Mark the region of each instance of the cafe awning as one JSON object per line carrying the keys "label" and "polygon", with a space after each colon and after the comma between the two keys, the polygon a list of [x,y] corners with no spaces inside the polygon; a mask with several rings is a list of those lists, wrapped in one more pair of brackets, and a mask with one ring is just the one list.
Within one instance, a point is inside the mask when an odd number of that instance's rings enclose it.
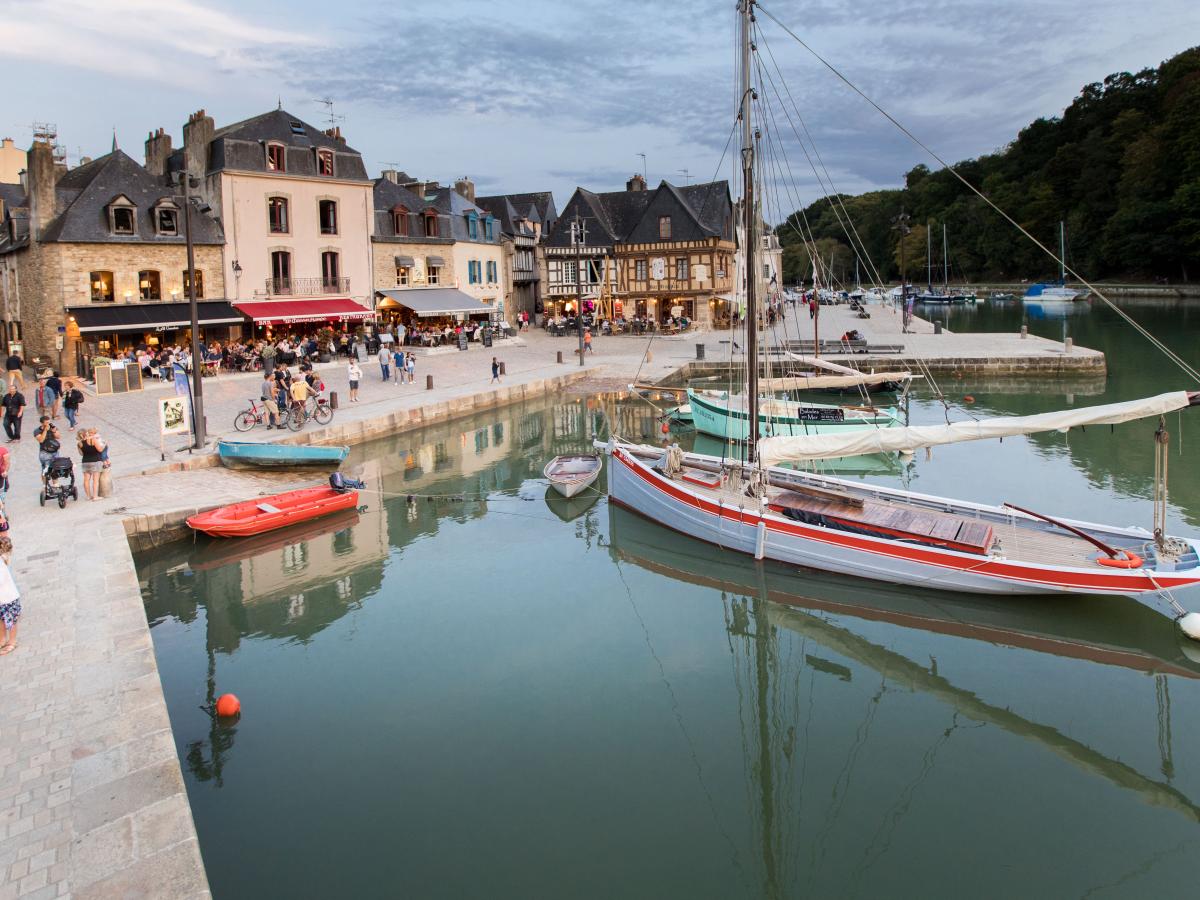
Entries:
{"label": "cafe awning", "polygon": [[428,256],[426,259],[427,266],[442,267],[445,265],[444,258],[437,256]]}
{"label": "cafe awning", "polygon": [[458,289],[447,287],[443,288],[420,288],[380,290],[375,293],[377,297],[409,309],[419,317],[437,317],[464,314],[491,314],[493,309]]}
{"label": "cafe awning", "polygon": [[281,324],[369,318],[373,315],[372,311],[348,298],[320,298],[320,299],[241,302],[235,304],[238,310],[258,324]]}
{"label": "cafe awning", "polygon": [[[68,308],[66,313],[75,323],[81,333],[95,333],[165,331],[191,326],[190,304],[183,302],[147,302],[131,304],[94,305]],[[227,300],[197,302],[198,322],[203,326],[226,324],[240,324],[245,320]]]}
{"label": "cafe awning", "polygon": [[415,266],[415,262],[414,257],[398,255],[394,257],[394,262],[397,267],[407,267],[411,268]]}

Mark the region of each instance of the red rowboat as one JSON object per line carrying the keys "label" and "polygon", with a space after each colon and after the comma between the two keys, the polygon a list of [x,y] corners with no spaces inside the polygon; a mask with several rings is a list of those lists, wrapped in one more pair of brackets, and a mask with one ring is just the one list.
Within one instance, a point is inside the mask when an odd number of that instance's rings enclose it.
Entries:
{"label": "red rowboat", "polygon": [[358,490],[339,492],[326,486],[291,491],[217,508],[188,518],[186,523],[195,530],[214,536],[237,537],[260,534],[358,506]]}

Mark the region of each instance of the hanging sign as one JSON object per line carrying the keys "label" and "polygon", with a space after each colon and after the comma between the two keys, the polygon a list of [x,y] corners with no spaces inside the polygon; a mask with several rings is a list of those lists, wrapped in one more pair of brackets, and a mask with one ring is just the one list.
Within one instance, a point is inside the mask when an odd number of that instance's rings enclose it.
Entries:
{"label": "hanging sign", "polygon": [[651,260],[651,278],[658,281],[665,280],[666,276],[666,259],[662,257],[658,257]]}

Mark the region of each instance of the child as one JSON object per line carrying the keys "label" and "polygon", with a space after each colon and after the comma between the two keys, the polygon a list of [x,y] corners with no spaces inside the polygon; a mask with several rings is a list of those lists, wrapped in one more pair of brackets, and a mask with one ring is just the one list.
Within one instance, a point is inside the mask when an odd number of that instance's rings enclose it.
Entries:
{"label": "child", "polygon": [[406,358],[406,364],[408,383],[411,384],[414,382],[415,374],[415,352],[409,351]]}
{"label": "child", "polygon": [[19,592],[12,577],[9,565],[11,559],[12,545],[11,539],[6,535],[0,535],[0,656],[6,655],[17,649],[17,637],[21,608]]}
{"label": "child", "polygon": [[358,402],[358,392],[359,384],[362,378],[362,371],[356,358],[350,356],[350,361],[348,367],[350,402]]}

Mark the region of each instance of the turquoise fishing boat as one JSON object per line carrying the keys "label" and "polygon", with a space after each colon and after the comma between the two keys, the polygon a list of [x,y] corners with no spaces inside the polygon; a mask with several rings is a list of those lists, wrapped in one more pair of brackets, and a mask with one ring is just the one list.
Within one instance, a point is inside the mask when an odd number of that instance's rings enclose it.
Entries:
{"label": "turquoise fishing boat", "polygon": [[[896,407],[882,408],[811,403],[762,397],[759,404],[759,434],[771,436],[805,436],[842,433],[865,428],[889,428],[903,423]],[[688,388],[688,402],[691,407],[693,424],[698,432],[726,440],[747,441],[749,434],[749,420],[745,397],[717,391],[696,391]]]}
{"label": "turquoise fishing boat", "polygon": [[228,467],[248,466],[258,467],[335,466],[341,463],[349,453],[349,446],[322,446],[230,441],[222,440],[218,442],[218,453],[222,464]]}

